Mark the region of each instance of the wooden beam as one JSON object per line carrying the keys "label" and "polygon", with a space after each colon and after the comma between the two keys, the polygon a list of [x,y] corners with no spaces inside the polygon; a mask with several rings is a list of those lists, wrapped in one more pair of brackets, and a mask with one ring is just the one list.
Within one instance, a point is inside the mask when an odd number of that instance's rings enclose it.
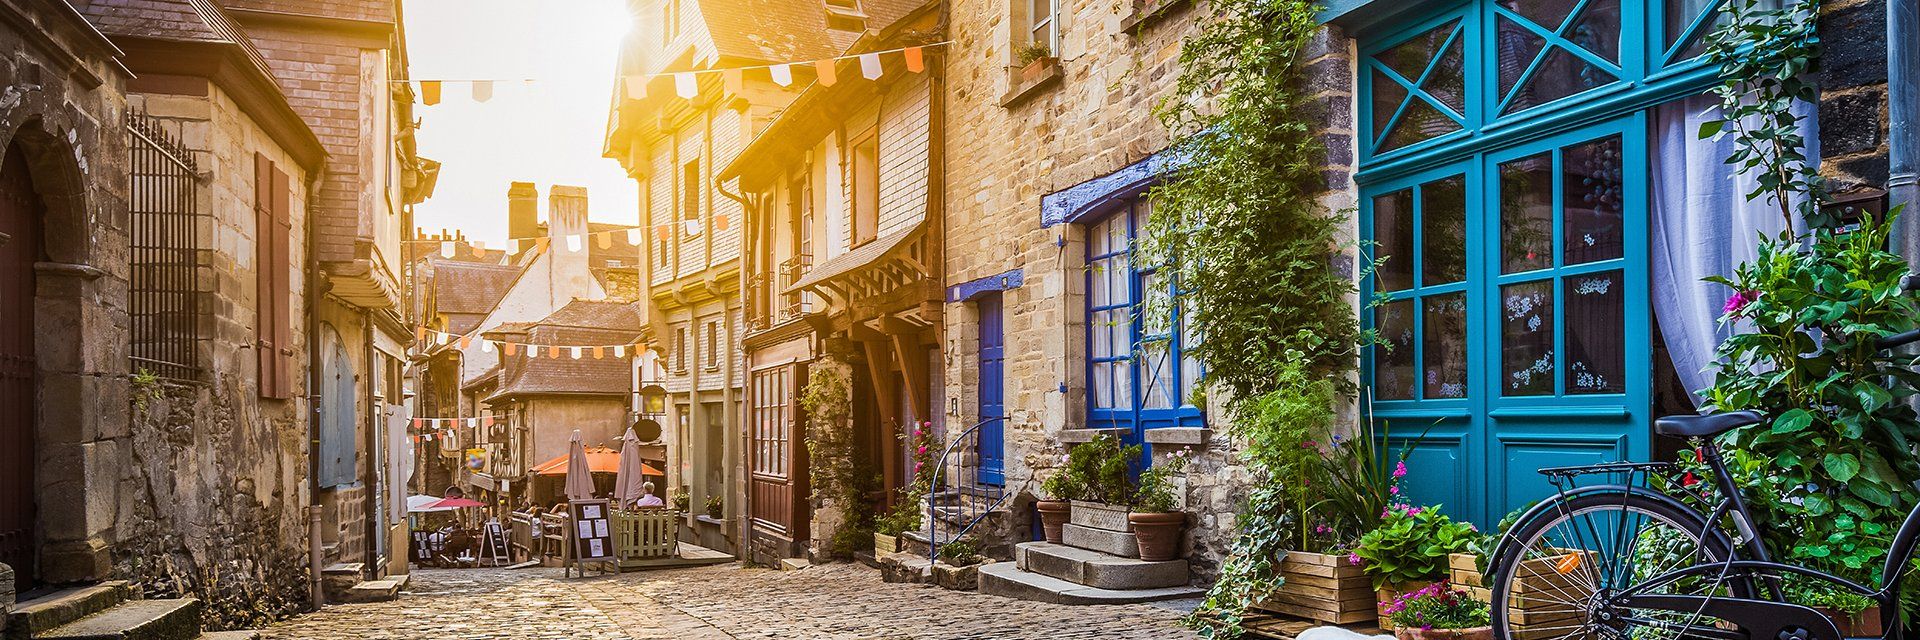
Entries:
{"label": "wooden beam", "polygon": [[877,403],[880,423],[875,430],[880,440],[876,453],[881,463],[882,475],[883,503],[887,510],[893,507],[899,483],[896,428],[898,423],[897,404],[891,383],[887,342],[879,340],[860,340],[865,352],[868,372]]}
{"label": "wooden beam", "polygon": [[[929,415],[926,351],[918,347],[919,343],[919,331],[905,332],[894,332],[889,329],[889,334],[898,365],[903,374],[905,392],[917,420],[927,420]],[[884,325],[888,320],[907,324],[895,318],[890,317],[882,321]]]}

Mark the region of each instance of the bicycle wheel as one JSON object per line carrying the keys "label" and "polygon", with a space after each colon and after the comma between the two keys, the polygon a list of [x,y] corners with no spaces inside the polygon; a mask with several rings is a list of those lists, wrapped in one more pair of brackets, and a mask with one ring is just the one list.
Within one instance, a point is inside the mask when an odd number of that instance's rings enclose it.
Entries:
{"label": "bicycle wheel", "polygon": [[[1638,493],[1584,494],[1555,502],[1511,531],[1512,540],[1495,563],[1497,578],[1492,592],[1495,637],[1517,640],[1666,640],[1712,634],[1689,631],[1713,629],[1718,621],[1691,613],[1621,608],[1611,603],[1611,595],[1660,575],[1690,566],[1724,561],[1731,554],[1723,538],[1708,536],[1703,543],[1698,515]],[[1747,594],[1742,579],[1716,575],[1708,578],[1685,578],[1642,592],[1651,594],[1700,595]]]}

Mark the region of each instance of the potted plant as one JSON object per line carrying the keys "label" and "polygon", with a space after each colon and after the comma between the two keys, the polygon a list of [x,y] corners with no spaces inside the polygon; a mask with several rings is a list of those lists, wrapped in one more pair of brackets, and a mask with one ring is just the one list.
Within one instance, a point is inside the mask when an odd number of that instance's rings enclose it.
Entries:
{"label": "potted plant", "polygon": [[1180,502],[1174,477],[1183,472],[1188,461],[1186,451],[1182,450],[1169,457],[1164,463],[1155,465],[1141,474],[1131,511],[1127,518],[1135,533],[1140,560],[1148,561],[1167,561],[1179,558],[1186,513],[1176,509]]}
{"label": "potted plant", "polygon": [[1399,595],[1390,602],[1382,604],[1398,640],[1492,640],[1494,636],[1490,623],[1490,605],[1470,597],[1466,592],[1454,589],[1444,580],[1418,590]]}
{"label": "potted plant", "polygon": [[1372,580],[1379,600],[1378,614],[1382,628],[1393,628],[1386,606],[1400,595],[1418,591],[1446,578],[1451,554],[1467,550],[1479,534],[1470,523],[1454,523],[1435,507],[1412,507],[1397,503],[1389,507],[1383,516],[1380,526],[1364,535],[1352,550],[1353,559],[1362,564],[1363,570]]}
{"label": "potted plant", "polygon": [[723,499],[719,496],[709,496],[705,502],[705,512],[708,517],[717,520],[722,519],[724,515],[724,504]]}
{"label": "potted plant", "polygon": [[1116,437],[1101,434],[1089,442],[1074,447],[1069,451],[1066,471],[1085,478],[1082,497],[1071,501],[1068,521],[1075,525],[1117,532],[1132,531],[1127,518],[1135,488],[1130,472],[1131,462],[1139,457],[1143,449],[1140,445],[1125,445]]}
{"label": "potted plant", "polygon": [[1049,498],[1036,501],[1035,507],[1041,520],[1046,541],[1055,544],[1063,543],[1063,525],[1070,519],[1071,501],[1085,498],[1085,477],[1070,464],[1070,456],[1063,456],[1063,466],[1050,475],[1041,485],[1041,492]]}
{"label": "potted plant", "polygon": [[1033,42],[1016,51],[1016,61],[1021,67],[1020,75],[1022,82],[1033,82],[1041,76],[1045,69],[1053,60],[1051,49],[1045,42]]}
{"label": "potted plant", "polygon": [[1884,631],[1880,608],[1871,598],[1853,593],[1838,586],[1816,580],[1788,578],[1785,589],[1787,599],[1791,602],[1815,609],[1833,621],[1844,637],[1874,637],[1882,635]]}

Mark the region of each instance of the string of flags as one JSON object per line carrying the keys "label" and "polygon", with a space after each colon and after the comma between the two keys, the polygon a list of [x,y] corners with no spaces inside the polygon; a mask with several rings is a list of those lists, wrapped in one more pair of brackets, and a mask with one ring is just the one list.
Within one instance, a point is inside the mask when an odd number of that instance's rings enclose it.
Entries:
{"label": "string of flags", "polygon": [[[580,252],[590,242],[602,249],[611,249],[616,239],[624,236],[625,245],[642,246],[645,231],[650,228],[662,243],[670,240],[675,227],[682,227],[689,236],[698,235],[700,222],[694,219],[640,227],[564,235],[559,240],[568,252]],[[429,238],[404,241],[413,244],[438,244],[442,257],[453,258],[458,254],[458,244],[465,243],[474,257],[484,257],[488,251],[486,242],[479,240],[457,240]],[[504,244],[503,249],[510,255],[517,255],[526,247],[538,252],[547,250],[553,244],[554,238],[542,236],[529,238],[510,238]],[[722,233],[730,228],[730,216],[725,213],[714,213],[713,220],[715,230]]]}
{"label": "string of flags", "polygon": [[456,437],[460,435],[459,429],[476,430],[483,428],[491,430],[499,423],[494,416],[484,417],[454,418],[412,418],[408,431],[408,439],[417,444],[436,439],[441,440],[444,445],[450,445]]}
{"label": "string of flags", "polygon": [[641,343],[578,345],[538,344],[489,339],[471,334],[458,334],[440,331],[421,326],[416,328],[416,341],[437,346],[455,344],[463,351],[477,344],[482,351],[489,353],[497,351],[508,357],[523,353],[530,358],[566,359],[577,360],[586,359],[625,358],[630,351],[636,358],[648,353],[648,347]]}
{"label": "string of flags", "polygon": [[[797,71],[813,73],[815,82],[823,86],[832,86],[840,80],[836,65],[845,60],[858,60],[859,75],[866,80],[877,80],[885,74],[883,59],[898,56],[902,66],[908,73],[922,73],[926,67],[926,51],[931,48],[952,44],[950,40],[921,45],[816,59],[736,67],[626,75],[621,78],[626,96],[635,100],[645,99],[650,92],[649,84],[656,79],[670,78],[674,96],[690,100],[699,94],[698,83],[701,76],[719,75],[728,92],[739,93],[748,72],[766,73],[768,80],[782,88],[794,85]],[[464,79],[434,79],[430,80],[403,80],[414,84],[423,105],[437,105],[446,96],[447,85],[467,85],[469,95],[474,102],[483,103],[492,99],[497,83],[535,84],[536,80]]]}

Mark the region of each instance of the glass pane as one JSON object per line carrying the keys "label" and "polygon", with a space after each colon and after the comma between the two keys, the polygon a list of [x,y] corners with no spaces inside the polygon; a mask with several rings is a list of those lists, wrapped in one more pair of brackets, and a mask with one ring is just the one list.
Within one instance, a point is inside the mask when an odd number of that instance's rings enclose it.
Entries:
{"label": "glass pane", "polygon": [[1112,386],[1112,408],[1133,409],[1132,366],[1127,361],[1113,363],[1112,368],[1113,381]]}
{"label": "glass pane", "polygon": [[1112,348],[1109,357],[1127,357],[1132,349],[1132,312],[1126,307],[1114,309],[1106,312],[1107,317],[1105,324],[1110,337]]}
{"label": "glass pane", "polygon": [[1580,93],[1590,89],[1612,83],[1615,79],[1612,75],[1562,48],[1552,47],[1547,50],[1543,61],[1509,103],[1503,113],[1512,113]]}
{"label": "glass pane", "polygon": [[1382,400],[1414,399],[1417,375],[1414,366],[1414,300],[1398,300],[1376,307],[1376,328],[1380,343],[1375,346],[1375,381],[1377,397]]}
{"label": "glass pane", "polygon": [[1502,273],[1515,273],[1550,267],[1552,263],[1552,202],[1553,180],[1551,153],[1536,155],[1500,164],[1500,241],[1502,254]]}
{"label": "glass pane", "polygon": [[1108,284],[1110,304],[1118,305],[1129,304],[1133,301],[1133,294],[1130,288],[1132,266],[1129,254],[1121,253],[1112,258],[1108,264],[1104,275]]}
{"label": "glass pane", "polygon": [[1094,358],[1111,357],[1113,346],[1110,333],[1105,325],[1108,311],[1097,311],[1092,313],[1090,321],[1093,326],[1088,330],[1092,340],[1090,356]]}
{"label": "glass pane", "polygon": [[1553,293],[1551,281],[1537,281],[1502,286],[1501,352],[1504,395],[1549,395],[1554,393],[1554,320]]}
{"label": "glass pane", "polygon": [[1089,265],[1089,304],[1094,307],[1107,306],[1111,304],[1108,288],[1105,279],[1105,274],[1109,268],[1107,259],[1096,259]]}
{"label": "glass pane", "polygon": [[[1674,49],[1684,37],[1690,43],[1677,58],[1682,59],[1695,57],[1703,53],[1706,45],[1704,35],[1711,32],[1725,21],[1725,14],[1719,11],[1720,0],[1665,0],[1663,23],[1666,49]],[[1712,11],[1716,14],[1709,21],[1710,25],[1704,25],[1696,32],[1688,33],[1688,28],[1707,11]]]}
{"label": "glass pane", "polygon": [[1172,293],[1162,272],[1156,271],[1141,274],[1141,286],[1143,298],[1140,308],[1142,313],[1150,312],[1167,314],[1165,319],[1155,318],[1148,322],[1143,322],[1143,333],[1151,332],[1155,337],[1168,335],[1172,329]]}
{"label": "glass pane", "polygon": [[1182,356],[1180,364],[1180,399],[1182,405],[1191,405],[1195,389],[1199,386],[1200,376],[1203,367],[1195,353],[1195,347],[1201,343],[1196,324],[1191,318],[1183,313],[1181,320],[1181,332],[1179,343]]}
{"label": "glass pane", "polygon": [[1165,340],[1157,340],[1152,342],[1142,344],[1143,353],[1141,379],[1143,386],[1143,409],[1162,409],[1174,407],[1174,372],[1170,362],[1169,342]]}
{"label": "glass pane", "polygon": [[1410,188],[1374,197],[1373,202],[1373,240],[1376,259],[1382,262],[1376,272],[1376,290],[1386,292],[1408,289],[1413,286],[1414,259],[1413,194]]}
{"label": "glass pane", "polygon": [[1611,62],[1618,63],[1621,25],[1619,0],[1592,0],[1565,35],[1570,42]]}
{"label": "glass pane", "polygon": [[1563,201],[1562,205],[1564,264],[1576,264],[1621,258],[1623,254],[1623,186],[1622,138],[1614,136],[1566,148],[1562,158]]}
{"label": "glass pane", "polygon": [[1407,101],[1408,91],[1404,86],[1387,76],[1386,72],[1376,71],[1372,74],[1372,134],[1377,140],[1384,131],[1403,103]]}
{"label": "glass pane", "polygon": [[1466,272],[1465,249],[1465,199],[1464,176],[1455,176],[1421,186],[1422,250],[1422,284],[1433,285],[1464,281]]}
{"label": "glass pane", "polygon": [[1466,300],[1463,292],[1429,297],[1424,300],[1424,314],[1422,334],[1424,397],[1429,399],[1466,397],[1467,379]]}
{"label": "glass pane", "polygon": [[1411,82],[1418,82],[1421,76],[1450,36],[1458,22],[1457,20],[1445,23],[1411,38],[1375,56],[1377,60]]}
{"label": "glass pane", "polygon": [[1498,5],[1514,12],[1549,31],[1557,31],[1578,4],[1578,0],[1499,0]]}
{"label": "glass pane", "polygon": [[1445,55],[1421,88],[1458,113],[1464,115],[1464,37],[1455,41],[1448,49]]}
{"label": "glass pane", "polygon": [[1617,270],[1566,278],[1565,308],[1567,363],[1567,394],[1623,393],[1624,389],[1624,312],[1622,272]]}
{"label": "glass pane", "polygon": [[1503,98],[1510,94],[1545,46],[1545,40],[1526,28],[1503,16],[1498,16],[1496,37],[1497,65],[1499,80],[1499,95]]}
{"label": "glass pane", "polygon": [[1383,152],[1407,146],[1462,129],[1460,123],[1453,118],[1446,115],[1425,100],[1416,98],[1410,100],[1398,122],[1394,124],[1381,144],[1380,151]]}
{"label": "glass pane", "polygon": [[1113,399],[1113,392],[1114,386],[1113,375],[1116,365],[1110,362],[1097,362],[1092,364],[1092,374],[1093,400],[1095,408],[1114,408]]}

